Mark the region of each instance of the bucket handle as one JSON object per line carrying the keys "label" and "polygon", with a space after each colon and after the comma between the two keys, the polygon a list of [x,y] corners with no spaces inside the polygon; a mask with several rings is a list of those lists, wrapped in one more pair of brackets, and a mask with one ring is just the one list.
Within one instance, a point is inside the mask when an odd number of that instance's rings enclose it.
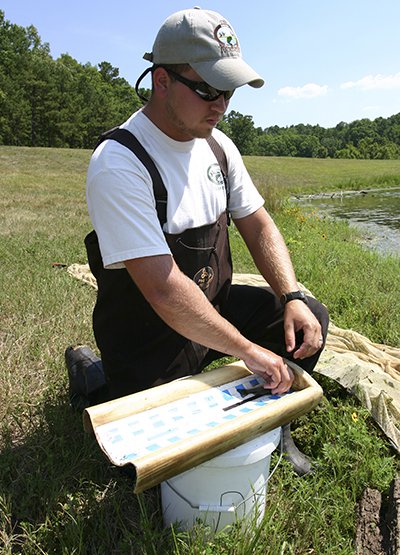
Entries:
{"label": "bucket handle", "polygon": [[231,513],[235,512],[237,506],[233,505],[226,506],[220,505],[200,505],[196,508],[201,512],[208,512]]}
{"label": "bucket handle", "polygon": [[[199,505],[193,505],[190,500],[186,498],[175,488],[171,484],[167,479],[165,482],[169,488],[179,497],[189,505],[192,509],[197,510],[203,512],[234,512],[242,505],[249,501],[253,497],[259,493],[267,484],[270,479],[275,472],[279,465],[282,459],[283,455],[283,435],[281,432],[280,441],[280,455],[278,460],[273,469],[269,474],[267,478],[263,483],[253,494],[236,505],[207,505],[203,504]],[[234,491],[242,497],[241,493]]]}

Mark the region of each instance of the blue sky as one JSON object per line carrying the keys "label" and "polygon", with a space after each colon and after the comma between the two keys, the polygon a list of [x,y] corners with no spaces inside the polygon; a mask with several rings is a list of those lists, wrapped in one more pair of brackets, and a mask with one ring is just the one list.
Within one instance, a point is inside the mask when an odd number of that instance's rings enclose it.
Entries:
{"label": "blue sky", "polygon": [[136,2],[125,0],[71,0],[60,2],[53,0],[2,0],[0,7],[9,21],[25,27],[32,24],[36,27],[43,42],[49,42],[53,59],[64,53],[68,53],[82,64],[88,62],[94,65],[105,60],[120,69],[120,75],[134,85],[137,77],[149,64],[142,59],[143,52],[150,50],[160,25],[173,12],[196,5],[219,12],[230,22],[237,33],[245,60],[257,70],[267,83],[261,90],[243,86],[235,94],[228,108],[253,117],[256,126],[264,128],[274,125],[287,126],[299,123],[319,124],[324,127],[332,127],[342,121],[349,122],[363,118],[387,117],[400,112],[400,0],[262,0],[256,1],[232,0],[228,2],[219,0],[198,2],[154,0]]}

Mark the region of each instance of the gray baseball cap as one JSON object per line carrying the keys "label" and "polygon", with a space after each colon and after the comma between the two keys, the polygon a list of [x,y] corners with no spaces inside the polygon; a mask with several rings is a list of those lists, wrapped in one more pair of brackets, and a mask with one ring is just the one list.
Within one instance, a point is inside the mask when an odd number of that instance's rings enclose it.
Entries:
{"label": "gray baseball cap", "polygon": [[143,58],[155,64],[188,64],[211,86],[220,90],[232,90],[247,84],[257,88],[262,87],[265,82],[242,58],[239,42],[235,32],[229,22],[219,13],[195,7],[177,12],[168,17],[161,27],[154,42],[152,52],[144,54]]}

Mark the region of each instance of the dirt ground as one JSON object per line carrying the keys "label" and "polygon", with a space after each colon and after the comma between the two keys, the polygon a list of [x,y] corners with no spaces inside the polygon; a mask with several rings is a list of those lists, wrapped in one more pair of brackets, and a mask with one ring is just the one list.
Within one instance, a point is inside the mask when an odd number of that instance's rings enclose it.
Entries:
{"label": "dirt ground", "polygon": [[379,491],[368,488],[364,491],[363,495],[358,505],[356,541],[356,555],[400,555],[400,478],[396,478],[392,483],[388,496],[383,496]]}

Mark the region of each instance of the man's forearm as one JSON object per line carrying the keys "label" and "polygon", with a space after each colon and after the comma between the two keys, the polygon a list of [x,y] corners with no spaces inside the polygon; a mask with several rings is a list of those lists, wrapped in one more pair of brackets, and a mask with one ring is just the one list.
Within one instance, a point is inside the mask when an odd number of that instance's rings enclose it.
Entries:
{"label": "man's forearm", "polygon": [[249,341],[232,325],[218,313],[197,285],[189,278],[181,272],[171,256],[167,255],[158,256],[126,261],[125,264],[132,278],[156,313],[173,329],[188,339],[214,350],[242,359],[250,370],[262,376],[270,386],[273,393],[283,393],[290,387],[293,380],[293,375],[281,357],[264,348]]}
{"label": "man's forearm", "polygon": [[[264,209],[260,209],[250,216],[235,222],[247,245],[259,270],[278,296],[299,289],[288,250],[282,236],[274,223]],[[321,348],[321,325],[308,307],[301,300],[295,300],[285,305],[284,316],[284,323],[286,350],[293,353],[294,358],[306,358],[316,353]],[[300,347],[296,348],[296,332],[303,331],[303,339]]]}
{"label": "man's forearm", "polygon": [[278,296],[291,291],[297,290],[298,286],[293,267],[287,247],[281,234],[273,221],[263,208],[250,216],[235,221],[236,226],[246,243],[257,267],[262,275],[274,290]]}
{"label": "man's forearm", "polygon": [[[244,359],[251,349],[252,343],[242,336],[239,331],[220,315],[195,283],[179,270],[171,256],[153,257],[139,261],[126,261],[126,266],[135,282],[156,313],[173,329],[190,340],[203,345],[211,349]],[[157,270],[153,265],[157,264]]]}

